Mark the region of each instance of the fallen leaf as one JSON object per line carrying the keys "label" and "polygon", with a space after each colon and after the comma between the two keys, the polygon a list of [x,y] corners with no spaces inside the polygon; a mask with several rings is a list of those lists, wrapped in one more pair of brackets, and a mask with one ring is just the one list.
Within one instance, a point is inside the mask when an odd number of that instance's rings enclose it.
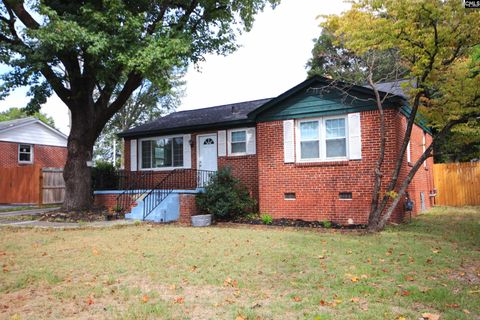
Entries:
{"label": "fallen leaf", "polygon": [[466,309],[463,309],[463,312],[466,314],[470,314],[470,311]]}
{"label": "fallen leaf", "polygon": [[147,303],[149,301],[149,297],[147,295],[143,295],[142,299],[143,303]]}
{"label": "fallen leaf", "polygon": [[452,304],[446,304],[446,307],[451,308],[459,308],[460,307],[459,304],[454,303]]}
{"label": "fallen leaf", "polygon": [[351,298],[351,302],[352,302],[356,303],[360,301],[360,298],[356,297],[352,297],[354,298]]}
{"label": "fallen leaf", "polygon": [[405,276],[405,280],[410,281],[414,281],[414,277],[410,276]]}
{"label": "fallen leaf", "polygon": [[86,301],[87,304],[90,305],[94,304],[94,299],[93,301],[92,297],[88,297]]}
{"label": "fallen leaf", "polygon": [[92,253],[93,255],[98,256],[100,255],[99,251],[94,247],[93,246]]}
{"label": "fallen leaf", "polygon": [[238,281],[236,280],[234,280],[229,277],[227,277],[224,281],[224,286],[229,287],[238,287]]}
{"label": "fallen leaf", "polygon": [[293,301],[298,302],[299,302],[303,300],[298,296],[294,296],[292,299]]}
{"label": "fallen leaf", "polygon": [[440,319],[440,315],[436,314],[428,313],[423,313],[422,315],[423,319],[428,320],[438,320]]}
{"label": "fallen leaf", "polygon": [[406,290],[402,290],[401,293],[402,296],[409,296],[410,294],[410,292]]}
{"label": "fallen leaf", "polygon": [[178,297],[174,299],[174,303],[179,304],[183,304],[185,300],[184,301],[184,297]]}
{"label": "fallen leaf", "polygon": [[237,320],[246,320],[246,319],[243,315],[239,315],[234,319]]}
{"label": "fallen leaf", "polygon": [[358,277],[351,277],[350,281],[351,279],[351,282],[358,282],[359,281]]}

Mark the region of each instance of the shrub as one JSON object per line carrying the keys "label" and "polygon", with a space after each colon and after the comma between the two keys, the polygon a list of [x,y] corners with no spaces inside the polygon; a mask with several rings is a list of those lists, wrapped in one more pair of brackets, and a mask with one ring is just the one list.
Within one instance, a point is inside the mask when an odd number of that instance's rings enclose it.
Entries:
{"label": "shrub", "polygon": [[330,228],[332,227],[332,223],[329,221],[323,221],[322,224],[324,228]]}
{"label": "shrub", "polygon": [[244,216],[254,208],[256,204],[255,200],[251,198],[247,189],[238,179],[232,176],[230,167],[224,167],[214,175],[213,175],[204,192],[197,195],[196,200],[197,205],[200,210],[205,213],[212,214],[216,217],[223,220],[229,220],[240,216]]}
{"label": "shrub", "polygon": [[261,217],[262,222],[266,225],[269,225],[273,223],[273,217],[271,215],[267,214],[262,214]]}
{"label": "shrub", "polygon": [[118,173],[115,167],[111,163],[104,161],[96,161],[96,166],[92,170],[92,178],[93,190],[116,190],[118,187]]}

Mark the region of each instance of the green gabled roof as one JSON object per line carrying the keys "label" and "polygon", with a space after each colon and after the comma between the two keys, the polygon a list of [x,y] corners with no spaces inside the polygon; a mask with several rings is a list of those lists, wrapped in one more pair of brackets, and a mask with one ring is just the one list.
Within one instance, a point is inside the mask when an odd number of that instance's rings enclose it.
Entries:
{"label": "green gabled roof", "polygon": [[[367,87],[348,84],[343,82],[333,80],[318,76],[306,80],[275,98],[265,103],[248,114],[249,118],[258,122],[262,122],[278,120],[295,119],[352,113],[357,112],[368,111],[377,109],[375,97],[373,90]],[[385,98],[385,109],[394,108],[399,109],[402,114],[408,117],[411,110],[408,104],[407,97],[401,90],[400,86],[394,86],[394,82],[388,84],[379,84],[381,98]],[[426,122],[418,116],[416,122],[421,127],[426,131],[430,133],[430,129],[426,126]]]}

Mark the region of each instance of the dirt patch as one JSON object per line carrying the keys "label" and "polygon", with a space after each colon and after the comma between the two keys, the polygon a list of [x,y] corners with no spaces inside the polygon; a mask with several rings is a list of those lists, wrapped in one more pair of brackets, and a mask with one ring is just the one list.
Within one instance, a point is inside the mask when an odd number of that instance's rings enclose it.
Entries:
{"label": "dirt patch", "polygon": [[89,222],[111,220],[121,219],[124,217],[119,214],[110,212],[110,211],[100,208],[86,211],[72,211],[66,212],[63,210],[57,210],[48,212],[41,215],[39,219],[40,221],[59,222]]}
{"label": "dirt patch", "polygon": [[449,275],[449,278],[460,282],[463,283],[471,285],[480,285],[480,263],[476,263],[478,264],[466,265],[461,268],[457,270],[456,270]]}

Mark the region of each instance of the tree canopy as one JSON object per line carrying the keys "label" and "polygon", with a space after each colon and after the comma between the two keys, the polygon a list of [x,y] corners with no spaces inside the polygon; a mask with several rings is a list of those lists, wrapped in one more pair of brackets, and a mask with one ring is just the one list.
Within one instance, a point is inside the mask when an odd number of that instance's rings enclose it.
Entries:
{"label": "tree canopy", "polygon": [[29,86],[31,99],[27,107],[30,111],[36,111],[54,91],[71,111],[71,129],[68,141],[68,152],[64,175],[66,186],[65,209],[83,209],[91,207],[90,170],[86,165],[92,160],[94,143],[107,123],[125,104],[133,92],[147,79],[157,87],[166,90],[172,86],[172,73],[202,59],[208,53],[227,54],[236,49],[235,39],[242,30],[250,30],[254,21],[254,16],[268,4],[276,5],[279,0],[96,0],[71,1],[67,0],[0,0],[0,62],[10,67],[10,71],[3,75],[1,91],[4,98],[16,87]]}
{"label": "tree canopy", "polygon": [[[16,108],[11,108],[3,112],[0,112],[0,121],[6,121],[24,118],[30,116],[24,109]],[[55,128],[55,124],[54,119],[41,112],[34,112],[36,113],[30,115],[38,119],[48,125],[54,128]]]}
{"label": "tree canopy", "polygon": [[[399,203],[413,177],[424,161],[431,156],[434,144],[442,140],[454,127],[472,125],[473,130],[479,131],[478,121],[480,116],[480,78],[476,47],[480,42],[480,12],[476,10],[466,10],[463,6],[463,2],[451,0],[424,0],[420,1],[400,0],[359,0],[353,2],[351,9],[340,15],[327,16],[322,26],[335,35],[335,46],[341,45],[358,57],[368,57],[373,53],[396,51],[396,63],[402,66],[407,71],[406,78],[412,80],[405,83],[404,88],[409,96],[409,104],[411,109],[399,154],[395,162],[393,173],[386,172],[383,165],[384,149],[381,150],[374,172],[375,186],[372,195],[372,206],[369,218],[369,230],[382,230]],[[420,112],[435,130],[433,143],[425,147],[425,151],[413,165],[404,179],[399,178],[414,123]],[[376,101],[381,119],[380,137],[381,145],[385,143],[383,115],[383,101],[380,97],[372,73],[376,71],[370,67],[368,81],[376,96]],[[381,186],[384,181],[387,186]]]}

